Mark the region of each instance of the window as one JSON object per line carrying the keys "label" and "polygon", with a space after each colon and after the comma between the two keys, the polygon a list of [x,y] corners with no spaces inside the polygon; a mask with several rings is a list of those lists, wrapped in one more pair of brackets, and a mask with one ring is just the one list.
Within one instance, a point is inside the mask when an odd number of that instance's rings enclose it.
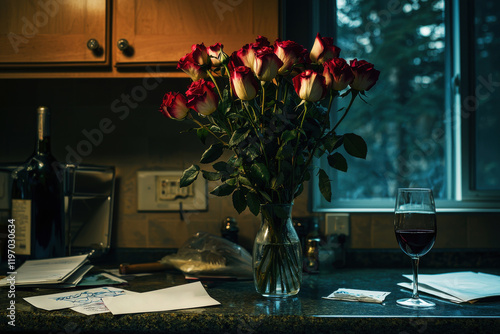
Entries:
{"label": "window", "polygon": [[[379,81],[367,94],[366,104],[357,98],[352,110],[339,128],[339,133],[354,132],[362,136],[368,144],[368,160],[352,159],[345,154],[349,167],[346,174],[328,167],[326,160],[318,162],[327,170],[332,181],[333,200],[330,204],[322,198],[315,181],[311,185],[313,211],[392,211],[395,195],[398,187],[428,187],[433,189],[439,210],[500,210],[500,179],[500,105],[500,71],[498,61],[500,53],[500,2],[493,0],[469,1],[463,0],[336,0],[336,44],[342,49],[341,56],[347,59],[355,58],[369,60],[381,73]],[[345,98],[337,106],[338,110],[347,102]]]}

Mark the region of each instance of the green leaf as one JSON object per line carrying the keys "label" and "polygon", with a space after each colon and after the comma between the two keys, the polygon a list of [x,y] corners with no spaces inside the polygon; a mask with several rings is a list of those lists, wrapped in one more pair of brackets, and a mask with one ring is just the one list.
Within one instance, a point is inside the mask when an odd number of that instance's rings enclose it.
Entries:
{"label": "green leaf", "polygon": [[227,180],[226,183],[231,186],[236,186],[237,182],[237,178],[231,178]]}
{"label": "green leaf", "polygon": [[284,183],[285,177],[283,172],[280,172],[277,177],[273,178],[271,181],[271,189],[276,190]]}
{"label": "green leaf", "polygon": [[205,179],[209,181],[216,181],[220,179],[221,178],[221,174],[218,172],[214,172],[202,171],[202,174]]}
{"label": "green leaf", "polygon": [[298,197],[302,192],[303,192],[304,188],[303,184],[300,184],[296,191],[294,195],[294,198]]}
{"label": "green leaf", "polygon": [[333,133],[329,133],[324,139],[324,146],[327,151],[331,153],[333,151],[337,148],[343,143],[339,142],[341,143],[338,142],[341,141],[342,137],[338,137],[334,134]]}
{"label": "green leaf", "polygon": [[293,149],[291,145],[289,145],[283,144],[278,150],[276,154],[276,159],[280,160],[284,160],[290,158],[293,154]]}
{"label": "green leaf", "polygon": [[245,177],[240,175],[238,178],[239,183],[243,185],[251,187],[252,185],[249,179]]}
{"label": "green leaf", "polygon": [[238,189],[233,192],[232,197],[233,206],[237,211],[239,213],[243,212],[246,209],[247,205],[244,191],[240,190],[242,189]]}
{"label": "green leaf", "polygon": [[296,138],[297,136],[297,131],[295,130],[287,130],[282,133],[281,138],[282,142],[285,143],[291,140]]}
{"label": "green leaf", "polygon": [[344,134],[344,147],[346,151],[346,152],[352,156],[359,158],[366,159],[367,151],[367,145],[363,138],[353,133],[347,133],[349,134]]}
{"label": "green leaf", "polygon": [[339,153],[337,152],[327,157],[327,159],[330,166],[338,170],[345,172],[347,172],[348,167],[346,159]]}
{"label": "green leaf", "polygon": [[200,139],[203,144],[205,144],[206,139],[209,133],[209,132],[206,128],[202,127],[198,128],[196,130],[198,138]]}
{"label": "green leaf", "polygon": [[225,196],[229,195],[234,191],[236,187],[234,186],[229,185],[226,183],[222,183],[222,184],[212,190],[210,193],[216,196]]}
{"label": "green leaf", "polygon": [[271,197],[265,192],[261,190],[259,192],[262,197],[266,200],[270,202],[272,201]]}
{"label": "green leaf", "polygon": [[218,163],[213,164],[213,168],[218,171],[225,172],[229,172],[228,164],[227,163],[223,161],[216,162]]}
{"label": "green leaf", "polygon": [[234,132],[229,142],[229,144],[231,147],[236,146],[246,139],[247,138],[250,131],[250,129],[244,128],[240,128],[235,131]]}
{"label": "green leaf", "polygon": [[218,159],[222,155],[224,147],[222,143],[215,143],[210,146],[203,154],[200,161],[202,163],[210,163]]}
{"label": "green leaf", "polygon": [[260,201],[256,193],[255,193],[251,191],[246,195],[247,200],[247,204],[250,211],[256,216],[259,214],[260,210]]}
{"label": "green leaf", "polygon": [[265,183],[269,182],[270,176],[270,174],[265,164],[257,162],[251,165],[250,170],[253,176],[259,179]]}
{"label": "green leaf", "polygon": [[180,181],[180,187],[184,187],[188,186],[194,182],[198,176],[198,175],[200,171],[200,167],[197,165],[192,165],[192,166],[185,170],[182,175]]}
{"label": "green leaf", "polygon": [[322,169],[320,169],[319,172],[319,188],[321,193],[325,199],[329,202],[331,201],[332,194],[330,180],[326,172]]}

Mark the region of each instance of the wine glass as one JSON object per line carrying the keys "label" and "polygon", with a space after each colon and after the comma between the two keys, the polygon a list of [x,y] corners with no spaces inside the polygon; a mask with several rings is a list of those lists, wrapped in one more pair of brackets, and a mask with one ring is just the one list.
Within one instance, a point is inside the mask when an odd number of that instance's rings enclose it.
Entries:
{"label": "wine glass", "polygon": [[400,299],[396,301],[400,305],[412,307],[431,307],[436,305],[432,302],[419,298],[418,289],[418,267],[420,257],[426,254],[432,247],[435,241],[436,235],[436,218],[434,198],[431,189],[423,188],[399,188],[396,200],[394,226],[396,238],[400,247],[404,253],[411,257],[413,270],[413,292],[411,298]]}

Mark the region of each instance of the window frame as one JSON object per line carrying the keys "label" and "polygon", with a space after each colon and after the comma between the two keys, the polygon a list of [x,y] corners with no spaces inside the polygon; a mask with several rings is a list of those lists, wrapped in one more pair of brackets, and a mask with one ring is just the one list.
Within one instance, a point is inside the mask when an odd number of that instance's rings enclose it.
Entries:
{"label": "window frame", "polygon": [[[474,3],[467,0],[445,0],[445,25],[446,29],[445,40],[446,44],[445,63],[445,86],[446,132],[446,143],[447,193],[454,198],[436,200],[437,212],[500,212],[500,190],[477,190],[475,183],[475,116],[475,102],[471,108],[466,102],[468,98],[476,100],[475,63],[474,53],[475,43],[474,18],[475,18]],[[394,208],[394,199],[333,200],[329,203],[323,199],[320,193],[316,173],[312,173],[313,176],[309,185],[309,209],[314,212],[392,212]],[[315,10],[317,16],[312,22],[323,22],[322,26],[334,26],[332,36],[336,35],[336,0],[330,0],[328,4],[335,14],[328,17]],[[329,168],[325,158],[315,160],[315,164],[325,168]]]}

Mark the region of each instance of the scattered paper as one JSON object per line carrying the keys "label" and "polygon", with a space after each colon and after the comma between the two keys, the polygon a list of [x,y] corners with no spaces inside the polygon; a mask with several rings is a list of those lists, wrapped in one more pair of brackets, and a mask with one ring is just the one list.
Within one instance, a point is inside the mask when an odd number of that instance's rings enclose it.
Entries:
{"label": "scattered paper", "polygon": [[132,295],[124,295],[113,298],[103,298],[103,301],[106,306],[114,315],[136,313],[157,312],[182,309],[196,308],[216,305],[220,305],[220,303],[208,295],[201,282],[195,282],[158,290]]}
{"label": "scattered paper", "polygon": [[353,301],[375,303],[382,303],[385,299],[386,296],[390,294],[390,292],[362,290],[342,288],[335,291],[327,297],[322,297],[325,299],[337,300],[348,301]]}
{"label": "scattered paper", "polygon": [[23,299],[35,307],[50,311],[68,308],[88,315],[98,313],[109,312],[102,302],[102,298],[109,297],[107,298],[137,293],[112,287],[104,287],[87,290],[75,291],[53,294],[29,297]]}
{"label": "scattered paper", "polygon": [[80,268],[87,260],[88,254],[85,255],[36,260],[28,260],[13,273],[12,273],[7,277],[0,280],[0,286],[9,285],[11,280],[14,280],[17,286],[30,285],[34,285],[55,284],[63,282]]}
{"label": "scattered paper", "polygon": [[[430,275],[422,274],[418,276],[419,290],[456,303],[469,302],[473,302],[479,299],[496,296],[500,296],[500,276],[477,272],[455,272],[451,273]],[[400,283],[397,285],[411,289],[412,283]],[[406,278],[412,281],[413,275],[402,275]]]}
{"label": "scattered paper", "polygon": [[99,274],[90,275],[83,278],[78,284],[79,287],[86,286],[98,286],[113,285],[129,283],[125,280],[110,274],[106,273],[97,273]]}

